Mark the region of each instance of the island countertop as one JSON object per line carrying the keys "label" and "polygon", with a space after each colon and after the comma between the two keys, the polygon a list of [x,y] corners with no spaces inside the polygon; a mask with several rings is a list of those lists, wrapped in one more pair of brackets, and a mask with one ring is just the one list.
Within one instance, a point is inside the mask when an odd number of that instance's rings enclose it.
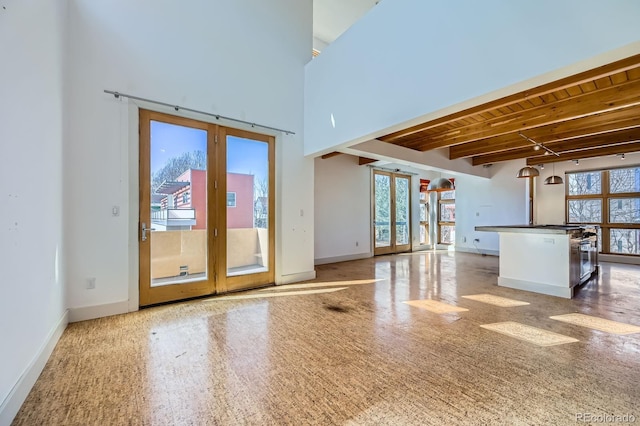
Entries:
{"label": "island countertop", "polygon": [[500,245],[498,285],[528,291],[568,298],[573,297],[575,287],[586,281],[598,271],[597,251],[598,247],[598,225],[573,224],[571,225],[522,225],[476,226],[475,231],[498,232]]}
{"label": "island countertop", "polygon": [[554,234],[566,234],[583,229],[584,229],[584,226],[578,225],[567,225],[545,224],[539,225],[508,225],[486,226],[476,226],[475,231],[496,232],[527,233]]}

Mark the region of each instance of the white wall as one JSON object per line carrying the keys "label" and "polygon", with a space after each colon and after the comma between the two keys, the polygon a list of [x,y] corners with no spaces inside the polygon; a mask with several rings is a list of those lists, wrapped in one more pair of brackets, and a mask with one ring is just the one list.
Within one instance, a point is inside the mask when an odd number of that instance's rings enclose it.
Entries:
{"label": "white wall", "polygon": [[[372,168],[358,165],[358,158],[350,155],[339,155],[327,159],[315,158],[315,263],[320,264],[373,256],[371,196],[372,198]],[[411,173],[411,221],[412,247],[420,250],[419,237],[419,179],[435,179],[439,177],[438,173],[417,169],[396,163],[382,165],[386,169],[394,170],[398,168],[401,173]]]}
{"label": "white wall", "polygon": [[[68,287],[72,320],[135,309],[137,302],[137,131],[136,107],[102,93],[108,89],[294,131],[296,135],[277,135],[277,199],[277,280],[281,282],[313,276],[313,159],[304,159],[302,146],[304,66],[311,57],[311,2],[292,0],[257,2],[249,0],[199,0],[185,4],[168,0],[108,1],[77,0],[70,4],[70,75],[69,106],[70,128],[64,154],[66,162],[65,187]],[[96,277],[96,289],[84,289],[87,277]],[[120,206],[120,216],[111,216],[112,206]]]}
{"label": "white wall", "polygon": [[[365,141],[401,128],[512,93],[623,57],[640,52],[640,26],[637,21],[640,11],[640,2],[633,0],[541,0],[532,2],[452,0],[448,1],[395,0],[381,2],[306,66],[305,123],[305,154],[325,153],[338,147]],[[636,44],[622,51],[610,52],[635,42]]]}
{"label": "white wall", "polygon": [[315,237],[315,260],[317,264],[363,257],[370,257],[372,253],[371,230],[371,168],[358,165],[358,158],[350,155],[339,155],[327,159],[315,158],[315,223],[314,227]]}
{"label": "white wall", "polygon": [[[456,177],[456,249],[463,251],[469,251],[496,254],[499,249],[499,239],[497,233],[475,231],[475,226],[524,224],[528,223],[528,179],[520,179],[516,178],[518,170],[525,165],[524,160],[494,164],[490,169],[492,176],[490,180],[469,176],[462,175]],[[474,244],[474,239],[481,240]]]}
{"label": "white wall", "polygon": [[62,167],[64,84],[64,37],[66,1],[33,0],[28,2],[3,2],[0,12],[0,48],[2,64],[0,70],[0,142],[2,146],[2,163],[0,179],[0,253],[2,276],[0,289],[0,342],[2,349],[0,368],[0,425],[9,424],[35,381],[66,323],[65,299],[64,246],[62,227],[63,196]]}

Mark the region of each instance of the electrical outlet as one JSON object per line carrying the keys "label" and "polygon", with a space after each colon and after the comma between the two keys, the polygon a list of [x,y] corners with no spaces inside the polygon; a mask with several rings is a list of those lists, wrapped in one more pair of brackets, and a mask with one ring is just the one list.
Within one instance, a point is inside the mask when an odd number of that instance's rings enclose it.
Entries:
{"label": "electrical outlet", "polygon": [[359,245],[359,243],[357,240],[355,243],[356,247],[360,246]]}
{"label": "electrical outlet", "polygon": [[467,236],[463,237],[463,242],[465,242],[466,244],[467,240],[467,237],[465,237]]}
{"label": "electrical outlet", "polygon": [[95,289],[96,285],[96,278],[94,277],[90,277],[92,278],[87,278],[86,283],[86,289]]}

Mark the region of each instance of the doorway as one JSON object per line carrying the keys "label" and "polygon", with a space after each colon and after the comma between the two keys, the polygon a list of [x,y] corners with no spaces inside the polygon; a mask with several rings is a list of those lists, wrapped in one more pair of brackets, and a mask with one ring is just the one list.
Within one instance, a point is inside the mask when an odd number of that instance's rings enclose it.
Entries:
{"label": "doorway", "polygon": [[266,285],[274,282],[275,229],[274,224],[274,151],[275,139],[271,136],[233,129],[206,122],[140,109],[140,148],[139,181],[140,185],[139,248],[140,306],[144,306]]}
{"label": "doorway", "polygon": [[411,247],[410,188],[410,176],[386,171],[373,170],[373,215],[374,255],[386,254],[410,251]]}

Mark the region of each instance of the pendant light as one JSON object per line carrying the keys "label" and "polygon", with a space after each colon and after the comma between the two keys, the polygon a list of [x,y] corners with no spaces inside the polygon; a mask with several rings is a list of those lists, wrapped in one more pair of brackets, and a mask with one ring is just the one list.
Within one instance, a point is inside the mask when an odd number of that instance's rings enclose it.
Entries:
{"label": "pendant light", "polygon": [[450,180],[445,178],[441,178],[436,181],[431,182],[428,187],[428,191],[433,192],[439,192],[450,191],[455,189],[453,182]]}
{"label": "pendant light", "polygon": [[563,184],[563,179],[559,176],[555,175],[555,163],[552,163],[553,175],[545,179],[544,184],[546,185]]}
{"label": "pendant light", "polygon": [[517,178],[524,178],[535,177],[539,176],[539,172],[536,168],[529,166],[527,166],[522,168],[518,171]]}

